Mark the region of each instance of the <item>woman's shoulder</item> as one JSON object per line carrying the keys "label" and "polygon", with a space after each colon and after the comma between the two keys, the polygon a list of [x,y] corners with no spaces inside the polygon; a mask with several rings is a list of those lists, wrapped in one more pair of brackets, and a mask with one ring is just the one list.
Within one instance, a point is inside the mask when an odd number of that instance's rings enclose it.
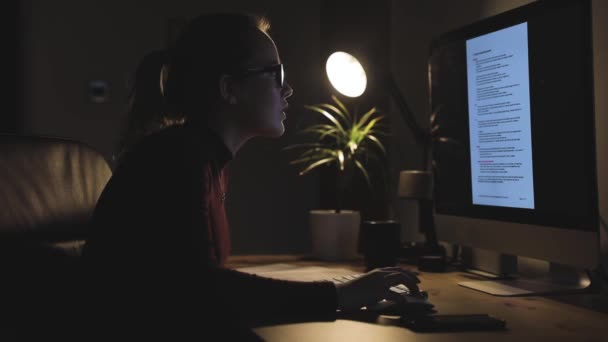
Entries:
{"label": "woman's shoulder", "polygon": [[122,164],[144,164],[148,165],[152,164],[171,165],[175,167],[181,164],[190,166],[195,164],[200,166],[210,162],[212,154],[208,147],[201,143],[186,126],[173,126],[156,132],[145,137],[125,154]]}

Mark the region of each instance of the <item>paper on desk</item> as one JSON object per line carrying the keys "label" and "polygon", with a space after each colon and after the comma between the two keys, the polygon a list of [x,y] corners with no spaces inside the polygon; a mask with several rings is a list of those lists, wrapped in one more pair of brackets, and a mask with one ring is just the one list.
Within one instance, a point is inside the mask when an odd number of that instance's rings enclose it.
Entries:
{"label": "paper on desk", "polygon": [[278,279],[300,281],[308,281],[331,280],[335,278],[354,274],[355,272],[351,270],[342,268],[333,268],[317,266],[302,266],[280,263],[266,265],[238,268],[237,270],[242,272],[254,274],[261,276]]}

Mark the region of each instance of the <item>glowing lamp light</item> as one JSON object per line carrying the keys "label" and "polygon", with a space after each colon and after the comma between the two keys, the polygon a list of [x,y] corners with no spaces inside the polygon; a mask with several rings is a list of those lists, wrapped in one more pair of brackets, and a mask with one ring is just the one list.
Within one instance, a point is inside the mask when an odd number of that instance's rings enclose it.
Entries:
{"label": "glowing lamp light", "polygon": [[355,57],[345,52],[334,52],[328,59],[326,65],[326,71],[329,79],[333,87],[342,94],[348,97],[358,97],[365,91],[367,83],[367,78],[363,67]]}

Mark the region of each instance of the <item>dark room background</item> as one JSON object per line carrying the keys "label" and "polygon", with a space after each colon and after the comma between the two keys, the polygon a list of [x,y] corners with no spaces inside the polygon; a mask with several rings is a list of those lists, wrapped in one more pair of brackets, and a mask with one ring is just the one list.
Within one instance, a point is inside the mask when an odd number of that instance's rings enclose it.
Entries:
{"label": "dark room background", "polygon": [[[386,61],[420,122],[429,120],[426,61],[430,40],[434,35],[529,2],[525,0],[393,0],[371,1],[303,0],[291,1],[269,0],[177,1],[61,0],[22,0],[17,13],[17,87],[17,109],[14,115],[8,115],[4,124],[5,130],[70,138],[83,141],[100,151],[111,162],[126,111],[126,84],[138,60],[148,51],[165,47],[173,31],[184,20],[198,14],[216,11],[244,11],[266,15],[272,22],[271,32],[286,67],[287,79],[296,91],[290,102],[285,136],[275,140],[254,139],[239,151],[231,166],[231,183],[227,202],[232,231],[234,254],[253,253],[305,253],[309,251],[308,211],[321,205],[323,193],[318,172],[300,178],[282,148],[298,139],[296,132],[309,113],[302,106],[328,100],[330,90],[325,82],[323,53],[339,34],[370,31],[375,33],[348,38],[364,46],[381,45],[374,58]],[[594,25],[598,159],[600,207],[604,217],[608,216],[608,180],[603,175],[608,174],[608,119],[607,94],[608,28],[604,18],[608,17],[608,7],[605,1],[594,0]],[[386,95],[376,91],[373,101],[385,107],[389,115],[392,138],[389,146],[390,182],[395,190],[399,170],[419,168],[420,151]],[[416,216],[413,204],[397,200],[390,192],[388,215],[401,221],[403,239],[416,239]],[[107,86],[106,98],[101,104],[90,100],[89,87],[91,81],[100,81]],[[366,20],[345,20],[349,16],[359,16]]]}

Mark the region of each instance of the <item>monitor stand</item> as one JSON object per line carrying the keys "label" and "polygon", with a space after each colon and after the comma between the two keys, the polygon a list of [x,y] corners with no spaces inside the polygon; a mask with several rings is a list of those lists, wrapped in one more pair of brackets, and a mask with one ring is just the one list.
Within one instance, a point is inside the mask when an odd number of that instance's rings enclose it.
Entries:
{"label": "monitor stand", "polygon": [[[460,282],[458,285],[497,296],[523,296],[553,294],[561,294],[577,292],[587,289],[591,286],[591,280],[586,272],[565,266],[533,259],[512,256],[489,251],[477,250],[473,252],[479,260],[479,254],[486,256],[484,262],[488,265],[488,259],[494,260],[489,262],[499,267],[498,272],[481,272],[477,270],[471,270],[471,273],[484,276],[487,280],[469,281]],[[515,270],[511,266],[514,257],[516,261]],[[493,259],[492,255],[487,253],[494,253]]]}

